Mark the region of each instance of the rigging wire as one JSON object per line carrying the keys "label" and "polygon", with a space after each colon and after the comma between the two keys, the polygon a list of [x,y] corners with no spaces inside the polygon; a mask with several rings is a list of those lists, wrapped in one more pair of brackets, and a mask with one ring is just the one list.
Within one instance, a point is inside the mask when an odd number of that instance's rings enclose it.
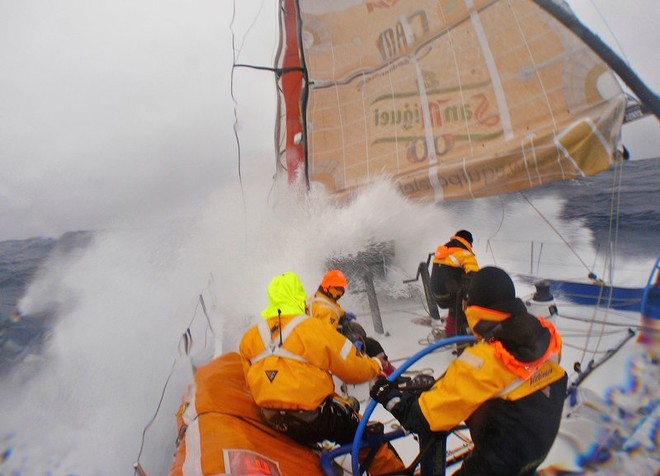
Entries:
{"label": "rigging wire", "polygon": [[[232,1],[232,18],[230,24],[230,29],[232,41],[232,54],[233,56],[231,72],[230,92],[233,103],[233,111],[234,117],[233,130],[235,139],[237,146],[237,166],[243,206],[243,212],[247,222],[247,207],[245,199],[245,194],[242,177],[242,171],[241,167],[242,159],[241,143],[238,131],[238,102],[235,96],[234,87],[235,74],[237,68],[244,68],[262,71],[272,72],[278,77],[286,73],[293,71],[304,71],[304,68],[279,68],[267,66],[262,66],[238,63],[238,60],[242,52],[249,34],[255,26],[264,9],[265,4],[265,0],[262,0],[257,11],[245,32],[238,48],[236,46],[236,34],[234,29],[234,25],[236,17],[236,0]],[[275,186],[274,179],[267,197],[269,201]],[[245,237],[247,243],[247,229],[245,230]],[[282,165],[278,155],[278,164]],[[280,89],[279,94],[283,93]]]}
{"label": "rigging wire", "polygon": [[614,278],[613,271],[615,267],[616,250],[618,249],[619,231],[619,223],[621,208],[621,191],[623,179],[623,166],[622,162],[617,162],[614,167],[614,170],[612,182],[612,189],[609,224],[609,238],[608,242],[612,243],[613,249],[609,256],[610,256],[610,269],[608,277],[608,282],[614,286]]}
{"label": "rigging wire", "polygon": [[[562,330],[561,333],[562,339],[565,340],[571,338],[584,338],[586,332],[577,330],[571,331]],[[612,330],[604,332],[604,334],[609,336],[614,335],[620,334],[624,331],[620,330]],[[625,327],[626,330],[630,329],[630,327]]]}
{"label": "rigging wire", "polygon": [[[586,360],[586,355],[588,352],[593,356],[596,351],[588,351],[589,345],[593,335],[593,331],[596,324],[600,324],[600,330],[597,337],[596,349],[600,349],[600,347],[602,340],[607,320],[607,313],[609,309],[605,308],[605,321],[597,321],[595,318],[599,308],[597,304],[594,309],[592,314],[592,318],[587,321],[589,323],[584,342],[582,350],[583,350],[582,354],[579,359],[580,365]],[[603,287],[601,287],[601,295],[602,291]]]}
{"label": "rigging wire", "polygon": [[[234,58],[235,62],[240,55],[242,51],[246,41],[249,34],[256,24],[258,18],[260,17],[264,7],[265,1],[266,0],[262,0],[260,4],[259,8],[257,12],[254,16],[244,35],[240,46],[238,50],[233,50],[237,53]],[[232,21],[230,25],[230,28],[232,32],[232,40],[234,35],[233,27],[233,23],[235,16],[235,10],[236,4],[235,0],[234,0],[233,5],[233,12]],[[234,44],[232,41],[232,45]]]}
{"label": "rigging wire", "polygon": [[497,262],[495,256],[494,250],[491,245],[491,241],[498,235],[504,223],[505,217],[505,204],[503,196],[499,196],[500,206],[501,212],[500,221],[496,230],[487,240],[486,252],[490,251],[492,259],[494,264],[497,265]]}
{"label": "rigging wire", "polygon": [[[589,353],[593,354],[595,357],[595,355],[599,355],[606,354],[610,352],[610,349],[602,350],[594,348],[595,349],[589,349]],[[584,350],[583,346],[573,345],[562,341],[562,345],[565,347],[574,349],[579,350]]]}
{"label": "rigging wire", "polygon": [[210,330],[212,336],[215,338],[215,334],[205,302],[202,294],[199,294],[196,307],[186,329],[179,340],[178,345],[179,356],[174,359],[166,380],[162,388],[160,397],[154,413],[143,429],[140,447],[134,466],[134,474],[142,475],[147,474],[142,467],[140,460],[146,440],[146,435],[152,426],[160,412],[161,407],[168,387],[175,370],[177,362],[182,355],[186,355],[189,359],[192,370],[195,371],[195,366],[190,355],[193,343],[192,334],[190,329],[197,316],[200,306],[206,319],[207,329]]}
{"label": "rigging wire", "polygon": [[604,16],[598,7],[594,0],[590,0],[591,5],[598,15],[608,31],[612,37],[618,49],[626,64],[630,65],[630,62],[622,46],[617,37]]}
{"label": "rigging wire", "polygon": [[[154,413],[143,429],[140,447],[136,461],[133,465],[135,474],[142,475],[146,474],[140,462],[146,439],[146,435],[152,426],[160,412],[167,388],[174,373],[179,358],[184,355],[188,356],[193,373],[196,369],[190,354],[193,344],[191,328],[200,307],[206,319],[207,328],[214,340],[215,334],[202,293],[198,298],[196,307],[185,331],[181,336],[178,343],[179,356],[174,359],[166,380],[163,386],[159,400]],[[236,17],[236,0],[232,4],[232,15],[229,27],[231,33],[232,55],[232,65],[230,77],[230,93],[233,103],[233,109],[234,121],[232,126],[237,147],[237,167],[244,214],[247,218],[247,212],[241,166],[241,143],[238,131],[238,115],[237,111],[238,103],[234,90],[235,71],[237,67],[247,66],[236,63],[244,47],[247,36],[254,26],[263,9],[265,0],[262,1],[258,11],[248,28],[239,47],[236,47],[236,36],[234,28]],[[257,69],[268,69],[266,68],[253,67]],[[214,278],[211,274],[210,281]],[[209,336],[207,331],[205,337]]]}
{"label": "rigging wire", "polygon": [[631,322],[613,322],[605,320],[599,320],[568,315],[562,313],[560,318],[580,322],[593,322],[599,324],[605,324],[609,326],[614,327],[634,328],[638,330],[651,329],[639,324],[635,324]]}
{"label": "rigging wire", "polygon": [[[612,186],[612,191],[610,197],[608,240],[608,249],[603,264],[603,269],[601,275],[607,278],[613,286],[614,255],[618,245],[619,216],[621,200],[622,171],[623,167],[621,161],[615,162]],[[609,302],[602,307],[596,306],[590,319],[585,319],[589,324],[585,337],[585,341],[582,347],[583,351],[579,361],[583,363],[588,353],[595,355],[601,347],[603,338],[606,333],[605,327],[613,324],[608,322]],[[572,246],[529,199],[523,191],[519,193],[545,223],[551,228],[589,273],[589,277],[593,279],[598,278],[589,267]],[[604,320],[596,320],[596,314],[603,308],[606,316]],[[603,296],[606,286],[601,286],[598,302],[604,301]],[[590,342],[594,338],[596,342],[595,349],[590,349]],[[600,325],[600,329],[595,331],[596,325]],[[611,292],[608,299],[612,299]]]}
{"label": "rigging wire", "polygon": [[161,392],[158,404],[156,410],[151,418],[143,429],[140,448],[136,461],[133,465],[135,472],[133,473],[141,475],[146,474],[141,465],[140,460],[146,439],[146,434],[154,423],[162,405],[167,387],[168,387],[171,377],[173,376],[176,365],[177,359],[174,359],[171,368]]}
{"label": "rigging wire", "polygon": [[[597,350],[600,349],[606,326],[610,324],[607,319],[609,310],[609,306],[600,307],[600,305],[596,305],[591,318],[585,321],[589,323],[585,337],[585,341],[582,348],[583,352],[579,360],[582,364],[586,358],[587,353],[594,355]],[[615,250],[618,238],[618,228],[619,224],[618,219],[620,202],[621,176],[620,169],[623,167],[619,163],[614,169],[614,181],[612,189],[610,204],[608,238],[609,249],[606,255],[604,267],[604,272],[608,264],[612,267],[613,257],[613,250]],[[524,192],[518,192],[539,216],[555,233],[580,262],[589,273],[589,275],[592,279],[596,277],[572,246],[529,199]],[[604,309],[605,315],[605,319],[600,321],[595,318],[600,309]],[[601,286],[597,302],[601,302],[606,286]],[[589,344],[592,339],[596,339],[595,350],[589,350]],[[595,327],[598,323],[600,326],[599,332],[595,332]],[[608,279],[612,280],[612,276],[610,271]]]}
{"label": "rigging wire", "polygon": [[582,264],[587,271],[591,272],[588,266],[584,261],[577,253],[572,246],[552,224],[529,199],[525,194],[526,193],[522,192],[518,192],[539,216],[555,233]]}
{"label": "rigging wire", "polygon": [[243,213],[246,218],[245,238],[247,243],[247,207],[243,182],[242,177],[242,153],[241,142],[238,130],[238,103],[234,91],[234,84],[236,68],[247,68],[257,70],[273,72],[278,76],[288,71],[285,69],[280,69],[269,67],[237,63],[242,52],[249,34],[255,26],[264,9],[265,0],[261,1],[259,8],[245,32],[238,48],[236,46],[236,34],[234,29],[234,25],[236,17],[236,0],[232,1],[232,16],[230,24],[231,39],[232,45],[232,63],[230,85],[230,93],[233,103],[233,109],[234,121],[232,126],[237,147],[237,167],[243,207]]}
{"label": "rigging wire", "polygon": [[[618,238],[620,207],[621,193],[621,188],[623,173],[623,167],[620,162],[615,164],[612,182],[612,191],[610,197],[609,226],[608,231],[608,248],[603,264],[602,276],[609,280],[610,284],[614,287],[614,280],[613,271],[614,267],[615,251],[618,247]],[[607,322],[608,310],[614,293],[610,293],[605,308],[605,322],[600,322],[601,328],[601,332],[597,334],[596,348],[599,349],[602,341],[604,326],[609,324]],[[581,358],[584,359],[589,342],[592,338],[592,330],[597,321],[593,319],[590,323],[587,336],[585,340],[585,351]],[[600,304],[606,286],[601,285],[598,300]],[[598,305],[594,310],[594,318],[598,310]]]}
{"label": "rigging wire", "polygon": [[234,89],[234,84],[236,65],[238,57],[244,45],[245,36],[239,50],[236,49],[236,37],[234,29],[234,24],[236,17],[236,0],[232,1],[232,16],[229,27],[231,33],[232,55],[232,65],[230,77],[230,95],[232,99],[234,120],[232,127],[237,147],[237,168],[243,208],[243,214],[246,220],[244,232],[247,243],[247,208],[241,170],[241,144],[238,132],[238,115],[237,111],[238,103],[235,96]]}

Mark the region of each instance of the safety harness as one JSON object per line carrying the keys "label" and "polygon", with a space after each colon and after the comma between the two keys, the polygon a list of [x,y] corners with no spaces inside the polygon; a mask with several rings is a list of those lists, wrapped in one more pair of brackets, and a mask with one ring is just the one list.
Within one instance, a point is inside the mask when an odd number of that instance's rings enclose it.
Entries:
{"label": "safety harness", "polygon": [[337,318],[338,323],[341,317],[337,308],[337,305],[329,298],[325,296],[319,295],[314,295],[308,302],[307,304],[311,312],[311,310],[314,303],[319,302],[326,305],[327,308],[331,309]]}
{"label": "safety harness", "polygon": [[296,327],[305,320],[310,317],[306,315],[302,314],[295,317],[288,322],[280,332],[279,336],[273,337],[267,322],[263,321],[258,324],[258,330],[264,347],[263,351],[251,359],[249,359],[252,365],[272,355],[297,361],[307,363],[307,360],[300,356],[283,348],[283,344],[288,338]]}

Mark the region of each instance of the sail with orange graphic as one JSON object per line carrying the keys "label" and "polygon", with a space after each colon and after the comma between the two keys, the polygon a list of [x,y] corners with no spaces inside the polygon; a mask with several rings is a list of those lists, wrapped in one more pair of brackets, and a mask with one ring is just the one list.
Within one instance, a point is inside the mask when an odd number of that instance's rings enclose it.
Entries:
{"label": "sail with orange graphic", "polygon": [[280,96],[280,171],[287,171],[290,180],[303,173],[311,185],[343,198],[380,179],[393,180],[403,195],[418,201],[454,200],[507,193],[556,181],[590,175],[609,169],[616,158],[627,100],[615,75],[604,61],[573,33],[534,2],[527,0],[420,0],[413,2],[401,0],[286,0],[280,14],[283,33],[277,64]]}

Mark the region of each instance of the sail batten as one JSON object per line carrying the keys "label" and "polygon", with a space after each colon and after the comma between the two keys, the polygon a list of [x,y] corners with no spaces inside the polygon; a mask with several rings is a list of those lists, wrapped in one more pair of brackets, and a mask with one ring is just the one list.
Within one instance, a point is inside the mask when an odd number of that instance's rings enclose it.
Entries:
{"label": "sail batten", "polygon": [[399,0],[297,0],[298,9],[301,53],[304,60],[308,92],[304,123],[307,178],[311,184],[343,198],[378,180],[392,180],[403,194],[418,201],[454,200],[511,192],[559,180],[590,175],[610,168],[618,144],[627,99],[607,65],[560,22],[530,0],[420,0],[412,3]]}

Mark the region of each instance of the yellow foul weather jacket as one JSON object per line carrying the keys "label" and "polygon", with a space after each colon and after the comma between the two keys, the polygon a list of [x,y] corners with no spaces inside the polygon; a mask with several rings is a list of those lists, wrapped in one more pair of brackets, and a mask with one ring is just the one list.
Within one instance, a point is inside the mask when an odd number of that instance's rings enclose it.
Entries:
{"label": "yellow foul weather jacket", "polygon": [[437,247],[434,257],[433,262],[439,264],[457,268],[462,268],[467,273],[479,271],[479,267],[471,246],[468,241],[458,236],[452,236],[451,239],[459,242],[466,247],[441,245]]}
{"label": "yellow foul weather jacket", "polygon": [[432,431],[447,431],[468,418],[486,401],[497,398],[512,401],[518,400],[540,390],[563,377],[565,372],[558,362],[561,345],[561,338],[550,323],[540,318],[541,324],[551,332],[551,344],[543,357],[530,365],[520,363],[498,342],[490,342],[482,341],[468,348],[449,366],[445,375],[428,391],[421,394],[418,401],[420,408]]}
{"label": "yellow foul weather jacket", "polygon": [[308,310],[311,316],[318,319],[323,322],[332,326],[336,331],[340,320],[344,315],[344,311],[338,303],[320,291],[317,291],[314,295],[309,298],[307,302]]}
{"label": "yellow foul weather jacket", "polygon": [[278,317],[272,317],[249,330],[242,339],[239,349],[247,382],[257,405],[267,408],[312,410],[319,406],[326,397],[334,393],[333,374],[346,383],[355,384],[366,382],[373,378],[381,372],[381,365],[378,359],[367,357],[359,353],[354,345],[346,338],[337,332],[331,331],[323,322],[305,315],[292,316],[281,316],[282,336],[282,343],[280,347],[280,330]]}
{"label": "yellow foul weather jacket", "polygon": [[367,382],[379,374],[382,368],[379,360],[360,354],[352,343],[338,332],[331,331],[325,323],[304,314],[305,294],[297,277],[292,273],[287,273],[271,283],[268,291],[270,304],[262,313],[264,320],[247,331],[240,343],[239,350],[247,383],[257,405],[266,408],[289,410],[312,410],[318,407],[326,398],[334,393],[333,374],[346,383],[355,384]]}

